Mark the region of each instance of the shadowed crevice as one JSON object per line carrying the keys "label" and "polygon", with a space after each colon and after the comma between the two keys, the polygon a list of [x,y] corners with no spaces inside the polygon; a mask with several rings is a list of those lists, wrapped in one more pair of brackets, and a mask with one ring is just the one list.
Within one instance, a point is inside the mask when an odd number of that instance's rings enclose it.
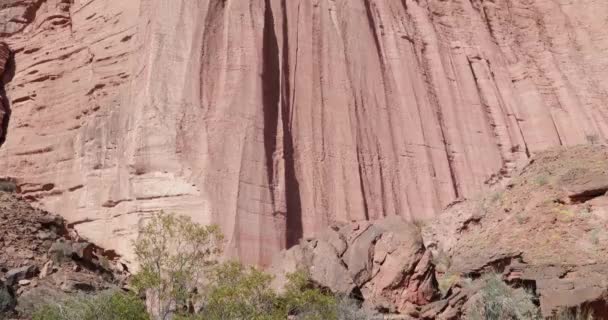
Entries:
{"label": "shadowed crevice", "polygon": [[[289,248],[298,244],[303,235],[302,214],[302,208],[300,194],[300,188],[296,172],[294,141],[292,130],[292,117],[293,103],[290,66],[290,53],[287,8],[287,0],[283,0],[281,4],[281,8],[283,15],[283,23],[282,27],[283,37],[282,68],[283,66],[282,91],[283,93],[281,101],[281,121],[283,128],[283,141],[285,168],[285,194],[287,210],[286,221],[286,247]],[[296,60],[297,58],[297,49],[296,51]]]}
{"label": "shadowed crevice", "polygon": [[10,102],[6,94],[5,88],[5,84],[9,83],[13,78],[15,74],[15,68],[16,68],[14,56],[12,52],[11,52],[5,66],[4,71],[0,76],[0,117],[1,115],[0,124],[0,147],[3,145],[7,138],[9,125],[11,117],[11,107]]}
{"label": "shadowed crevice", "polygon": [[[273,189],[277,181],[274,181],[275,170],[274,165],[274,157],[280,137],[278,137],[278,126],[282,125],[283,137],[283,158],[285,165],[286,232],[285,243],[287,248],[297,244],[303,235],[301,204],[299,185],[296,174],[293,140],[291,129],[289,66],[289,51],[287,35],[287,20],[284,16],[282,30],[285,36],[282,57],[280,52],[275,27],[275,22],[270,1],[265,0],[265,15],[263,37],[263,69],[262,76],[264,115],[264,144],[269,186]],[[282,1],[282,11],[286,10],[286,2]],[[274,193],[271,189],[272,202],[275,202]],[[281,66],[286,70],[281,75]]]}
{"label": "shadowed crevice", "polygon": [[[274,188],[275,181],[274,180],[274,156],[277,146],[277,134],[279,122],[280,78],[280,61],[278,43],[274,28],[274,19],[270,5],[269,0],[266,0],[265,16],[263,34],[263,55],[262,78],[263,102],[264,130],[264,145],[268,184],[270,188]],[[272,191],[270,196],[275,197]]]}

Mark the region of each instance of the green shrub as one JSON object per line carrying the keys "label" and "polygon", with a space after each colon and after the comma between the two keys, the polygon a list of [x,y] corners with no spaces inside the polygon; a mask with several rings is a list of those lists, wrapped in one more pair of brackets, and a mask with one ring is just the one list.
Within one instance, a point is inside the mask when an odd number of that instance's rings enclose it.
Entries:
{"label": "green shrub", "polygon": [[505,284],[498,275],[492,275],[487,278],[476,299],[468,311],[469,319],[480,320],[502,320],[506,319],[523,320],[541,319],[539,308],[533,302],[533,295],[522,289],[514,289]]}
{"label": "green shrub", "polygon": [[234,262],[230,262],[222,265],[215,269],[212,273],[209,280],[210,283],[205,290],[205,303],[199,316],[202,319],[212,320],[233,319],[250,319],[254,320],[271,319],[280,319],[276,309],[277,296],[270,287],[272,277],[254,268],[245,268],[241,264]]}
{"label": "green shrub", "polygon": [[288,275],[289,280],[283,293],[279,294],[273,291],[270,286],[272,277],[254,268],[247,268],[235,262],[229,262],[218,266],[210,275],[203,294],[204,302],[199,313],[195,315],[181,314],[173,319],[178,320],[223,320],[227,319],[236,320],[286,320],[290,315],[299,320],[362,320],[367,318],[361,316],[362,312],[350,300],[341,300],[312,286],[308,276],[305,272],[298,272]]}
{"label": "green shrub", "polygon": [[133,320],[148,320],[149,318],[146,312],[144,303],[140,299],[133,295],[115,291],[101,293],[95,296],[89,296],[83,295],[75,297],[59,302],[43,306],[34,313],[32,320],[122,320],[126,319]]}
{"label": "green shrub", "polygon": [[[161,212],[153,215],[139,230],[139,237],[134,243],[134,250],[141,270],[133,278],[133,285],[141,292],[147,292],[154,308],[149,311],[162,320],[172,316],[181,319],[245,319],[258,320],[285,319],[290,315],[296,315],[298,320],[332,320],[338,317],[338,304],[335,297],[312,286],[306,273],[298,272],[288,276],[289,281],[283,294],[277,294],[270,289],[271,276],[252,268],[246,268],[234,262],[217,265],[222,236],[217,226],[202,226],[191,221],[188,217],[171,215]],[[202,305],[200,312],[194,316],[194,307]]]}
{"label": "green shrub", "polygon": [[543,174],[544,175],[540,175],[536,177],[535,178],[535,183],[539,186],[543,186],[547,185],[549,181],[547,176]]}
{"label": "green shrub", "polygon": [[133,244],[135,254],[141,270],[133,277],[133,285],[141,292],[145,292],[154,297],[155,310],[152,312],[161,319],[165,319],[181,309],[199,301],[197,291],[201,286],[207,270],[216,263],[216,259],[221,252],[221,242],[223,238],[218,226],[202,226],[192,221],[189,217],[172,215],[161,212],[153,215],[139,230],[139,237]]}
{"label": "green shrub", "polygon": [[283,315],[297,315],[297,319],[302,320],[332,320],[338,318],[338,306],[336,298],[332,295],[314,287],[310,282],[308,273],[303,271],[300,271],[287,275],[288,281],[286,285],[284,294],[279,297],[279,307]]}

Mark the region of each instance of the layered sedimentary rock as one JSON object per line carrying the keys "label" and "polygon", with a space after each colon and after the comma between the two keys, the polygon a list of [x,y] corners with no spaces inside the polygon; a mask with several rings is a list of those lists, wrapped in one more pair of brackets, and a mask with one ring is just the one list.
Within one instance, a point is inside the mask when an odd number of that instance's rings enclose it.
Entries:
{"label": "layered sedimentary rock", "polygon": [[6,141],[0,149],[0,175],[17,179],[22,193],[46,209],[62,213],[84,235],[100,244],[126,253],[140,219],[158,208],[189,215],[201,223],[219,223],[227,235],[229,251],[249,262],[268,263],[272,254],[334,221],[371,220],[392,214],[415,219],[430,217],[457,198],[470,196],[509,173],[514,165],[545,147],[604,141],[608,131],[608,56],[608,34],[605,30],[608,2],[601,0],[415,0],[0,0],[0,37],[12,49],[15,69],[3,77],[10,113]]}

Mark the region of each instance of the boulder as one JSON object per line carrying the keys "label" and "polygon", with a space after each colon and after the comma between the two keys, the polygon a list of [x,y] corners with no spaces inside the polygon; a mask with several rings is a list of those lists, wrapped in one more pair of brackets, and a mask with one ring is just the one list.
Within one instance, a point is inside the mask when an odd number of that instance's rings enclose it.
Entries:
{"label": "boulder", "polygon": [[9,270],[5,276],[7,285],[12,286],[16,284],[20,281],[34,277],[38,272],[38,267],[32,265],[28,265],[30,266],[26,266]]}
{"label": "boulder", "polygon": [[405,312],[417,306],[428,304],[437,296],[438,292],[430,252],[425,250],[418,228],[414,225],[397,216],[392,216],[373,222],[357,222],[349,224],[337,224],[322,232],[318,238],[304,241],[277,256],[270,270],[275,277],[273,285],[278,289],[285,281],[285,274],[299,270],[307,270],[313,282],[320,286],[328,288],[333,292],[347,295],[353,293],[361,296],[367,305],[393,311]]}

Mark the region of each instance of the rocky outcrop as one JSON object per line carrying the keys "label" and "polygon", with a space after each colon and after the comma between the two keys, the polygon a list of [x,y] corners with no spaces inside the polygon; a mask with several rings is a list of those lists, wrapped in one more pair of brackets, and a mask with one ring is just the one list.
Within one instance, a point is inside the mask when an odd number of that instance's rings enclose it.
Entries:
{"label": "rocky outcrop", "polygon": [[152,210],[163,209],[192,216],[197,222],[221,224],[228,240],[228,251],[248,262],[267,264],[274,253],[318,232],[333,221],[372,220],[391,215],[429,219],[454,200],[471,196],[510,173],[517,163],[550,146],[604,141],[608,135],[607,115],[608,95],[605,25],[608,3],[603,0],[567,1],[545,0],[401,0],[73,0],[7,0],[0,2],[0,35],[15,55],[14,77],[5,84],[11,114],[6,141],[0,150],[0,176],[17,178],[23,195],[48,210],[62,213],[80,233],[102,245],[127,253],[138,222]]}
{"label": "rocky outcrop", "polygon": [[306,271],[310,276],[311,281],[336,293],[351,295],[363,300],[367,306],[390,312],[412,313],[416,311],[418,306],[427,304],[435,298],[438,294],[430,252],[425,250],[418,228],[397,216],[392,216],[372,223],[366,222],[335,225],[324,232],[317,238],[305,241],[279,255],[270,269],[274,277],[275,288],[280,289],[285,282],[287,274],[299,271]]}
{"label": "rocky outcrop", "polygon": [[95,292],[110,288],[118,288],[124,286],[129,275],[128,271],[113,252],[104,250],[81,238],[62,218],[32,207],[24,200],[8,193],[0,192],[0,255],[0,318],[18,311],[18,315],[26,317],[46,303],[55,303],[71,294]]}
{"label": "rocky outcrop", "polygon": [[[463,279],[476,279],[488,273],[498,273],[506,282],[526,288],[537,295],[543,315],[548,317],[564,309],[582,307],[595,313],[596,318],[605,319],[608,315],[608,262],[606,253],[608,249],[608,237],[604,229],[608,220],[606,205],[608,198],[606,183],[608,176],[608,147],[574,147],[547,151],[533,157],[528,165],[503,188],[498,188],[484,198],[473,199],[455,205],[444,213],[435,221],[425,224],[422,232],[425,244],[435,257],[439,285],[445,292],[453,286],[460,293],[462,304],[474,291],[463,289]],[[446,299],[452,299],[457,295],[449,294]]]}
{"label": "rocky outcrop", "polygon": [[608,146],[577,146],[550,150],[537,154],[502,187],[496,187],[484,196],[454,203],[436,219],[411,224],[395,216],[372,222],[356,222],[336,225],[278,255],[271,269],[276,276],[275,287],[280,288],[285,281],[285,273],[307,269],[313,282],[334,292],[351,295],[363,300],[365,307],[384,312],[396,312],[414,319],[469,319],[475,305],[491,303],[480,299],[493,296],[495,309],[503,298],[517,309],[523,301],[534,315],[537,308],[545,319],[574,310],[588,312],[596,319],[606,319],[608,315],[608,237],[606,233],[608,194]]}

